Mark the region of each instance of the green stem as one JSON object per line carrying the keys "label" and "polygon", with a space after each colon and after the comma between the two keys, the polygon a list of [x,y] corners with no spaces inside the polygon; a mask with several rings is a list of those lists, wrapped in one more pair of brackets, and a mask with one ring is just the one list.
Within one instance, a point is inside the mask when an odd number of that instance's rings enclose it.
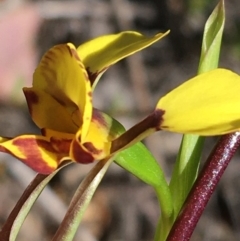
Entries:
{"label": "green stem", "polygon": [[87,208],[92,197],[95,191],[112,161],[113,161],[113,157],[108,159],[105,159],[98,162],[90,172],[80,184],[72,199],[67,212],[62,222],[52,240],[53,241],[72,241],[78,228],[86,209]]}
{"label": "green stem", "polygon": [[158,223],[157,226],[154,238],[154,241],[160,241],[165,240],[168,234],[174,220],[174,213],[172,197],[170,190],[165,179],[165,177],[163,182],[162,180],[162,184],[165,183],[159,187],[155,188],[156,193],[159,203],[160,208],[161,206],[161,215]]}
{"label": "green stem", "polygon": [[0,241],[15,241],[21,227],[23,223],[31,208],[43,190],[50,181],[58,172],[61,169],[65,166],[71,163],[67,162],[64,162],[66,163],[62,163],[62,164],[59,168],[49,175],[38,174],[34,179],[29,185],[24,192],[11,212],[7,220],[1,229],[0,234]]}

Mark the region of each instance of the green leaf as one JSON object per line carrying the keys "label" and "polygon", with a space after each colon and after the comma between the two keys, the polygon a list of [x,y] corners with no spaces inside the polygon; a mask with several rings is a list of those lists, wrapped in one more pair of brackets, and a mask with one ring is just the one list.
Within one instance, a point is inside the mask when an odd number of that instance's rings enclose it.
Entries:
{"label": "green leaf", "polygon": [[[193,185],[198,173],[198,169],[203,145],[204,139],[205,138],[194,135],[184,135],[179,152],[170,183],[170,189],[173,197],[174,203],[175,219],[178,214],[187,196]],[[202,44],[202,48],[198,71],[198,74],[206,72],[211,70],[217,68],[219,59],[221,44],[222,37],[225,19],[224,5],[224,1],[220,1],[210,16],[205,25]]]}
{"label": "green leaf", "polygon": [[[115,157],[115,162],[126,170],[130,172],[144,182],[156,188],[160,186],[167,191],[169,189],[163,172],[160,166],[151,153],[146,147],[143,143],[139,142],[118,153]],[[125,132],[125,128],[115,119],[111,119],[111,126],[110,135],[117,136],[115,135],[120,135]]]}
{"label": "green leaf", "polygon": [[[132,146],[118,153],[115,157],[115,162],[126,170],[130,172],[144,182],[154,187],[158,187],[162,182],[166,182],[163,172],[159,165],[153,156],[143,143],[139,142]],[[113,119],[112,122],[111,135],[119,135],[125,132],[125,128],[117,121]]]}
{"label": "green leaf", "polygon": [[21,227],[31,208],[43,190],[49,182],[58,172],[61,169],[65,166],[69,164],[69,162],[64,162],[59,168],[49,175],[38,174],[26,189],[21,197],[10,214],[7,220],[3,226],[0,232],[0,240],[4,240],[15,241]]}
{"label": "green leaf", "polygon": [[62,222],[52,240],[53,241],[72,241],[78,228],[86,209],[90,202],[95,191],[112,161],[114,157],[110,158],[99,161],[83,180],[79,186],[72,199],[67,212]]}
{"label": "green leaf", "polygon": [[200,160],[201,155],[204,142],[204,138],[194,135],[185,135],[182,140],[180,148],[174,168],[171,180],[169,185],[172,195],[174,202],[174,213],[175,219],[185,200],[195,181],[197,177]]}
{"label": "green leaf", "polygon": [[143,143],[139,142],[134,145],[126,149],[117,154],[115,158],[115,162],[126,170],[130,172],[144,182],[152,186],[155,190],[161,206],[162,214],[164,216],[167,218],[171,217],[173,213],[173,207],[171,195],[168,185],[163,172],[160,166],[150,152]]}
{"label": "green leaf", "polygon": [[157,162],[150,152],[143,143],[139,142],[134,145],[122,151],[116,156],[115,161],[115,162],[126,170],[127,170],[140,179],[144,182],[154,187],[156,187],[160,185],[163,181],[166,182],[163,171],[162,170]]}
{"label": "green leaf", "polygon": [[205,25],[203,37],[201,54],[199,66],[198,70],[198,74],[203,73],[209,71],[218,67],[219,58],[221,45],[222,37],[225,21],[225,13],[224,2],[225,1],[221,0],[212,13],[208,19]]}
{"label": "green leaf", "polygon": [[[173,205],[170,190],[168,184],[166,180],[163,172],[160,166],[151,153],[146,147],[143,143],[139,142],[116,154],[114,159],[117,164],[134,175],[141,180],[147,184],[151,185],[155,189],[161,208],[162,212],[162,216],[166,218],[171,218],[173,214]],[[124,128],[117,120],[111,119],[111,129],[110,134],[114,136],[119,135],[125,132]]]}

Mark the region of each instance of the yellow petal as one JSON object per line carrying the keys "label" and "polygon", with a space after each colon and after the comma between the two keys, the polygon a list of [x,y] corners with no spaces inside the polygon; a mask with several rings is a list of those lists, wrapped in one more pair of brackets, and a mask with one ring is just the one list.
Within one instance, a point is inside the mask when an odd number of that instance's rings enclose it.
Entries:
{"label": "yellow petal", "polygon": [[60,132],[75,133],[79,128],[80,123],[74,123],[72,119],[72,115],[69,113],[65,107],[50,95],[44,91],[34,88],[25,88],[23,89],[28,105],[29,111],[31,115],[33,120],[40,129],[44,128],[53,129]]}
{"label": "yellow petal", "polygon": [[44,174],[48,174],[54,171],[58,166],[62,158],[66,157],[66,153],[60,153],[56,151],[46,137],[39,136],[33,135],[22,135],[24,136],[19,136],[13,139],[0,143],[0,151],[8,153],[14,156],[19,159],[24,163],[37,172]]}
{"label": "yellow petal", "polygon": [[154,36],[150,37],[145,36],[137,32],[130,31],[126,31],[118,34],[107,35],[96,38],[81,45],[77,49],[78,53],[88,71],[91,82],[95,85],[97,81],[96,78],[100,76],[109,66],[130,55],[147,47],[167,35],[170,32],[160,33]]}
{"label": "yellow petal", "polygon": [[162,98],[158,103],[156,110],[142,121],[128,130],[120,136],[112,141],[111,154],[118,152],[140,141],[152,133],[161,129],[182,133],[191,133],[201,135],[217,135],[236,131],[240,129],[240,97],[239,93],[240,87],[240,76],[228,70],[218,69],[198,76],[186,82]]}
{"label": "yellow petal", "polygon": [[[105,158],[110,155],[111,141],[118,136],[123,132],[123,128],[118,122],[102,112],[96,109],[94,109],[92,118],[87,136],[83,140],[80,136],[82,132],[78,132],[73,142],[72,142],[70,154],[71,158],[76,161],[82,163],[88,163]],[[79,141],[81,138],[81,142]]]}
{"label": "yellow petal", "polygon": [[12,138],[2,137],[0,137],[0,143],[2,143]]}
{"label": "yellow petal", "polygon": [[169,93],[160,100],[157,105],[157,108],[165,112],[163,116],[163,121],[159,127],[164,130],[168,130],[174,132],[185,133],[189,133],[201,135],[217,135],[236,131],[240,129],[240,96],[239,92],[240,88],[240,76],[228,70],[222,69],[218,69],[205,73],[191,79]]}
{"label": "yellow petal", "polygon": [[69,112],[71,114],[79,109],[79,122],[83,124],[85,132],[81,133],[84,137],[90,123],[92,112],[92,96],[90,82],[86,71],[82,63],[79,58],[76,49],[71,43],[67,44],[58,45],[49,50],[43,57],[39,65],[34,74],[33,85],[34,89],[38,89],[44,91],[50,95],[65,107]]}
{"label": "yellow petal", "polygon": [[56,131],[55,130],[43,128],[42,130],[41,128],[41,131],[42,135],[50,139],[52,137],[61,138],[59,139],[64,139],[73,140],[75,136],[75,134],[68,133]]}

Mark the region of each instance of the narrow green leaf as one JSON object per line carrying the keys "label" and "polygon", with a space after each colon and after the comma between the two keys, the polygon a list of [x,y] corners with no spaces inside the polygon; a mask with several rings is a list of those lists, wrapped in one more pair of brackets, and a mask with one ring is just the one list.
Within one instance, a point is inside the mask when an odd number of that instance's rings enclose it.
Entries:
{"label": "narrow green leaf", "polygon": [[99,161],[84,179],[79,186],[72,199],[70,205],[66,214],[62,222],[52,240],[53,241],[72,241],[78,228],[86,209],[90,202],[95,191],[112,161],[114,157],[110,158]]}
{"label": "narrow green leaf", "polygon": [[146,147],[143,143],[139,142],[134,145],[120,152],[115,158],[115,162],[122,167],[140,179],[144,182],[154,187],[160,186],[159,185],[163,182],[167,183],[162,170],[157,162],[151,153]]}
{"label": "narrow green leaf", "polygon": [[203,73],[209,71],[218,67],[219,58],[223,32],[225,21],[225,13],[224,2],[225,1],[221,0],[212,13],[208,19],[205,25],[203,37],[201,54],[199,66],[198,70],[198,74]]}
{"label": "narrow green leaf", "polygon": [[[200,159],[204,140],[205,138],[194,135],[184,135],[173,173],[172,178],[170,182],[170,187],[173,197],[174,203],[175,219],[180,210],[197,176]],[[205,25],[202,44],[202,48],[198,71],[198,74],[206,72],[211,70],[217,68],[218,64],[222,37],[225,19],[224,5],[224,1],[220,1],[210,16]]]}
{"label": "narrow green leaf", "polygon": [[[116,154],[114,159],[117,164],[134,175],[141,180],[146,183],[150,185],[154,188],[160,204],[162,212],[162,216],[166,219],[170,219],[173,215],[173,205],[170,190],[168,184],[166,180],[163,172],[160,166],[151,153],[146,147],[143,143],[139,142],[132,146]],[[113,120],[112,123],[111,133],[119,135],[125,131],[124,127],[118,122],[115,120]]]}
{"label": "narrow green leaf", "polygon": [[171,190],[174,201],[174,214],[175,219],[182,206],[197,177],[199,164],[203,146],[204,142],[204,137],[199,137],[195,135],[185,135],[182,140],[180,148],[174,168],[171,180],[169,185]]}
{"label": "narrow green leaf", "polygon": [[115,158],[115,162],[120,166],[131,173],[144,182],[150,185],[155,189],[161,208],[163,216],[170,218],[173,214],[173,205],[170,190],[167,182],[165,178],[164,173],[160,166],[151,153],[142,142],[139,142],[117,154]]}
{"label": "narrow green leaf", "polygon": [[31,208],[43,190],[49,182],[58,172],[61,169],[65,166],[69,164],[68,162],[62,164],[59,168],[52,173],[53,174],[47,175],[37,174],[37,175],[34,179],[29,185],[26,189],[14,208],[10,214],[7,220],[3,226],[0,232],[0,240],[3,241],[9,240],[10,241],[15,241],[21,227]]}

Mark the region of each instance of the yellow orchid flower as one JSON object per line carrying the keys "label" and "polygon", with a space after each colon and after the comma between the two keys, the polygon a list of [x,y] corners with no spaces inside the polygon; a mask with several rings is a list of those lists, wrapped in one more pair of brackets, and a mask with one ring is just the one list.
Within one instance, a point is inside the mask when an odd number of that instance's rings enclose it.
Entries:
{"label": "yellow orchid flower", "polygon": [[70,160],[81,163],[88,163],[108,157],[132,145],[157,130],[165,130],[183,133],[193,133],[201,135],[218,135],[238,130],[240,126],[240,76],[228,70],[218,69],[198,76],[189,80],[159,100],[155,110],[142,121],[121,135],[117,132],[119,123],[107,115],[92,107],[92,91],[102,73],[110,66],[120,60],[150,45],[164,37],[168,32],[151,37],[147,37],[135,32],[128,31],[119,34],[103,36],[92,40],[76,48],[70,43],[55,46],[44,55],[34,74],[32,87],[23,89],[32,119],[42,131],[42,135],[23,135],[12,138],[0,138],[0,151],[10,153],[39,173],[47,174],[52,172],[65,160]]}

